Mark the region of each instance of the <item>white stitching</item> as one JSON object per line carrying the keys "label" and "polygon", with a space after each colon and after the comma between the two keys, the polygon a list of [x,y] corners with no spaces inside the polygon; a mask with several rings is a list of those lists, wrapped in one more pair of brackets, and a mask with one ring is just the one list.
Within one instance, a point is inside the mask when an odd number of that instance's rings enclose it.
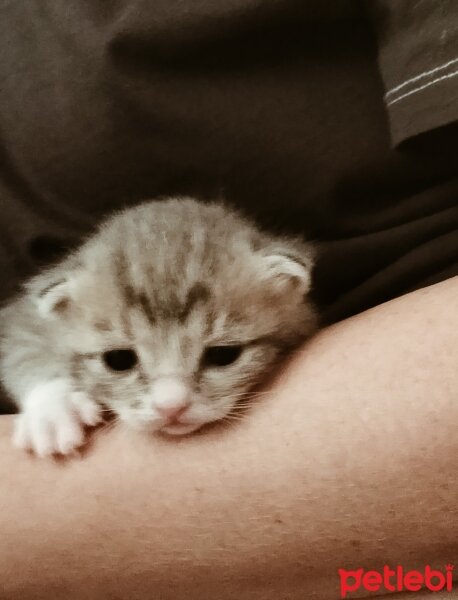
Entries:
{"label": "white stitching", "polygon": [[443,80],[449,79],[458,75],[458,70],[449,74],[442,76],[414,89],[403,94],[399,96],[393,100],[387,103],[387,107],[388,106],[392,105],[401,100],[407,97],[433,85]]}
{"label": "white stitching", "polygon": [[454,58],[456,59],[451,60],[446,63],[428,71],[425,71],[420,74],[405,81],[404,82],[388,91],[385,95],[385,98],[387,98],[394,93],[400,89],[401,89],[407,85],[432,74],[442,70],[458,62],[458,58]]}

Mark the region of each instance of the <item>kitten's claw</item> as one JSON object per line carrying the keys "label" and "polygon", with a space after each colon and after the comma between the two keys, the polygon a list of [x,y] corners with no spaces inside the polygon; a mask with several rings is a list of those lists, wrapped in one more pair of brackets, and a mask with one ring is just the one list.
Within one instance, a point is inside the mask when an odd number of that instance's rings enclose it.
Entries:
{"label": "kitten's claw", "polygon": [[82,392],[74,392],[72,398],[73,403],[77,409],[81,420],[86,426],[96,426],[101,420],[100,406],[92,400],[85,394]]}
{"label": "kitten's claw", "polygon": [[26,424],[23,415],[19,415],[15,420],[15,424],[13,436],[13,443],[16,447],[24,449],[28,449],[28,437]]}
{"label": "kitten's claw", "polygon": [[69,383],[64,380],[54,380],[36,387],[25,400],[23,413],[17,417],[13,441],[16,446],[20,448],[30,450],[39,456],[44,457],[55,454],[68,455],[84,444],[85,439],[84,432],[84,426],[94,426],[101,420],[100,407],[83,393],[72,391]]}

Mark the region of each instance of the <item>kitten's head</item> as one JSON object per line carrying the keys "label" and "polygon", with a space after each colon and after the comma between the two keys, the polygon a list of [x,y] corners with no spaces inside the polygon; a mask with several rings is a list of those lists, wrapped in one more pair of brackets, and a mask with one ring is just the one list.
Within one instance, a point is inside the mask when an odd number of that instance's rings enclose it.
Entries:
{"label": "kitten's head", "polygon": [[273,237],[260,232],[243,218],[220,205],[202,205],[189,199],[148,203],[115,216],[77,253],[55,270],[35,280],[33,293],[39,311],[53,329],[56,342],[68,356],[76,383],[110,408],[123,420],[133,425],[164,431],[171,434],[184,434],[229,415],[255,384],[268,373],[279,354],[296,344],[315,329],[315,313],[308,299],[312,264],[310,247],[300,242]]}

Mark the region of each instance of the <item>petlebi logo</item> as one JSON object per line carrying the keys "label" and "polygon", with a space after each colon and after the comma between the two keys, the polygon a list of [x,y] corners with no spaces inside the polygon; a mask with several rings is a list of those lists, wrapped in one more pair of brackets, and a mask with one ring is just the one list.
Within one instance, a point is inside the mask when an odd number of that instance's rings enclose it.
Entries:
{"label": "petlebi logo", "polygon": [[392,567],[385,565],[382,571],[372,570],[366,571],[362,568],[351,570],[339,569],[341,599],[346,598],[353,592],[362,589],[368,592],[379,592],[380,590],[389,592],[402,591],[418,591],[423,588],[433,592],[444,591],[451,592],[453,587],[453,573],[454,565],[448,563],[443,570],[432,569],[428,564],[423,570],[413,570],[407,571],[401,566]]}

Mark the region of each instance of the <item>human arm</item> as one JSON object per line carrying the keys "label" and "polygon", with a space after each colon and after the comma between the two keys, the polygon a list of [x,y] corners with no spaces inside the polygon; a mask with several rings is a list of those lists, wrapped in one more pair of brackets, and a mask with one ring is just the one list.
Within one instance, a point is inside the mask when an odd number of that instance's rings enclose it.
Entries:
{"label": "human arm", "polygon": [[11,417],[0,418],[0,564],[2,595],[9,600],[78,599],[125,599],[166,598],[196,600],[204,598],[266,600],[338,597],[338,568],[380,568],[387,562],[412,568],[458,561],[458,481],[456,474],[458,407],[458,342],[458,282],[456,278],[397,299],[323,331],[292,358],[242,421],[181,440],[150,439],[118,428],[98,435],[85,458],[67,463],[42,462],[10,448]]}

